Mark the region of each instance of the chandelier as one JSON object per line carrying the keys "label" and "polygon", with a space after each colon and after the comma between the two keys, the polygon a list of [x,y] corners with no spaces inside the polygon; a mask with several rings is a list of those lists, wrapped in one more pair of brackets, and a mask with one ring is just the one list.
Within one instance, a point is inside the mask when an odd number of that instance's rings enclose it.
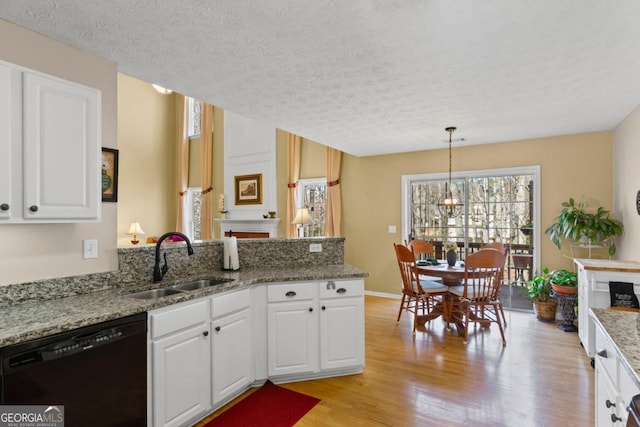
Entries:
{"label": "chandelier", "polygon": [[463,203],[455,199],[452,192],[451,175],[451,160],[452,158],[451,153],[452,133],[458,128],[454,127],[448,127],[444,130],[449,133],[449,168],[448,183],[445,182],[445,191],[440,197],[437,204],[438,209],[443,216],[450,218],[454,218],[458,216],[462,213],[464,207]]}

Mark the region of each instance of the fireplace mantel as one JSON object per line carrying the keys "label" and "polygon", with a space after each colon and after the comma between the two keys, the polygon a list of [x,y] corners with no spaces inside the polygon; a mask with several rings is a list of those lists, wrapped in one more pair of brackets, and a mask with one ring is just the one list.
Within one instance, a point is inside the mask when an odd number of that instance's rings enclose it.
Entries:
{"label": "fireplace mantel", "polygon": [[226,232],[230,231],[237,232],[261,232],[268,233],[270,238],[274,238],[278,237],[278,225],[281,219],[275,218],[271,219],[215,219],[220,225],[221,236],[224,236]]}

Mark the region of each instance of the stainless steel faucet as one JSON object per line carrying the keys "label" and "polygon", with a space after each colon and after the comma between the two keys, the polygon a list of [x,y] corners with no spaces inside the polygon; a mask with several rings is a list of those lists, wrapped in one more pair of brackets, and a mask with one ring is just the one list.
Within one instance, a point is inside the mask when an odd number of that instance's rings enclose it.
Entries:
{"label": "stainless steel faucet", "polygon": [[188,255],[190,256],[194,254],[194,252],[189,238],[185,235],[179,232],[169,232],[162,235],[158,240],[156,244],[155,257],[155,262],[153,274],[153,283],[157,283],[161,281],[169,268],[167,261],[167,256],[164,252],[164,265],[160,268],[160,246],[163,241],[170,236],[179,236],[186,242]]}

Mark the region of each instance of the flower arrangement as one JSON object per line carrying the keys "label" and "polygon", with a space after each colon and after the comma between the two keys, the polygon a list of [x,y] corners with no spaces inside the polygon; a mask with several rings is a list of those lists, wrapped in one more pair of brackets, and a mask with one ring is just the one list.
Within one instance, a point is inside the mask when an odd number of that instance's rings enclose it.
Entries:
{"label": "flower arrangement", "polygon": [[450,251],[452,250],[456,251],[458,247],[456,243],[457,242],[445,241],[447,242],[443,242],[443,246],[445,253]]}

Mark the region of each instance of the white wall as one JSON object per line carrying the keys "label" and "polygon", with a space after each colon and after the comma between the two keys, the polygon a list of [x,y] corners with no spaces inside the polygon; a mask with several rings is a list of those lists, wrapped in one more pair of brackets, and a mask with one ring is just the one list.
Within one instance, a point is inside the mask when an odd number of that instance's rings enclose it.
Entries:
{"label": "white wall", "polygon": [[[229,219],[262,219],[262,215],[268,212],[277,210],[276,178],[276,128],[225,110],[224,117],[224,190]],[[262,174],[262,204],[235,205],[234,190],[234,176]],[[217,207],[216,200],[213,205]]]}
{"label": "white wall", "polygon": [[636,195],[640,187],[640,105],[621,123],[615,128],[614,133],[613,177],[614,209],[613,216],[622,221],[624,225],[624,233],[621,239],[618,238],[616,258],[620,259],[640,261],[640,217],[636,210]]}
{"label": "white wall", "polygon": [[[0,224],[0,285],[113,270],[117,269],[116,234],[116,203],[102,203],[102,222],[82,224],[34,224],[18,225]],[[116,148],[116,64],[74,48],[16,25],[0,19],[0,59],[15,64],[102,90],[102,147]],[[98,239],[98,259],[82,260],[82,243],[83,239]]]}

